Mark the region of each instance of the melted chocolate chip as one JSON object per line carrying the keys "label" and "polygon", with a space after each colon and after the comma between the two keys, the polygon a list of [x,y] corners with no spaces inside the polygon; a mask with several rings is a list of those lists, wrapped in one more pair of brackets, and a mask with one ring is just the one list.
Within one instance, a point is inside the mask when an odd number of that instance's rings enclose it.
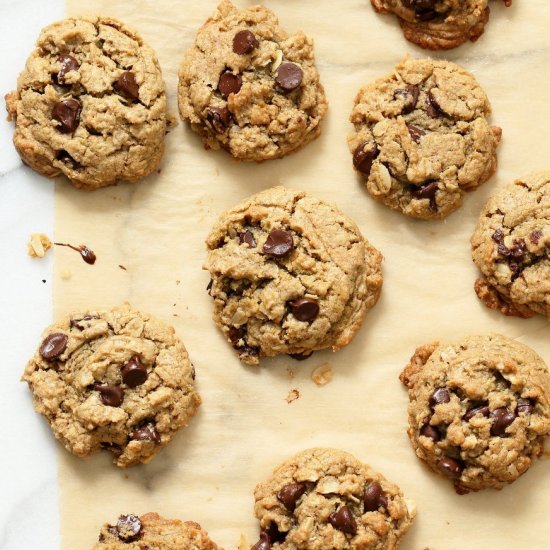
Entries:
{"label": "melted chocolate chip", "polygon": [[65,85],[65,76],[68,72],[78,70],[80,65],[76,58],[67,54],[63,54],[58,57],[58,61],[60,65],[60,68],[58,72],[55,76],[54,82],[60,85]]}
{"label": "melted chocolate chip", "polygon": [[68,336],[62,333],[54,333],[49,335],[43,340],[39,349],[39,353],[43,359],[50,361],[60,356],[66,349],[68,341]]}
{"label": "melted chocolate chip", "polygon": [[306,490],[306,486],[305,483],[292,483],[285,486],[277,493],[276,497],[288,510],[292,512],[295,508],[298,500],[302,497]]}
{"label": "melted chocolate chip", "polygon": [[540,239],[543,235],[543,232],[540,230],[535,230],[530,234],[529,239],[532,244],[537,245],[539,244]]}
{"label": "melted chocolate chip", "polygon": [[246,231],[239,233],[239,240],[240,244],[246,244],[251,248],[255,248],[257,247],[257,243],[252,232],[250,230],[246,230]]}
{"label": "melted chocolate chip", "polygon": [[209,283],[207,285],[206,289],[207,293],[211,296],[211,292],[210,292],[212,288],[213,284],[213,279],[210,279]]}
{"label": "melted chocolate chip", "polygon": [[226,100],[230,94],[236,94],[240,91],[242,84],[242,78],[239,74],[236,75],[229,71],[227,71],[221,74],[218,84],[218,90]]}
{"label": "melted chocolate chip", "polygon": [[456,479],[461,477],[464,467],[462,463],[455,459],[450,457],[444,457],[440,459],[437,465],[441,472],[448,477],[454,478]]}
{"label": "melted chocolate chip", "polygon": [[533,412],[534,408],[534,404],[532,400],[519,400],[518,403],[517,407],[516,412],[517,415],[522,414],[526,414],[524,415],[530,414]]}
{"label": "melted chocolate chip", "polygon": [[81,331],[87,328],[83,325],[83,321],[88,321],[98,319],[100,318],[96,316],[86,315],[86,316],[76,319],[71,319],[70,322],[70,327],[72,328],[76,328]]}
{"label": "melted chocolate chip", "polygon": [[282,258],[291,252],[294,248],[294,244],[292,234],[286,230],[276,229],[270,232],[263,246],[263,253],[279,258]]}
{"label": "melted chocolate chip", "polygon": [[369,142],[362,142],[355,150],[353,156],[353,164],[356,169],[368,178],[371,170],[373,161],[377,158],[380,152],[376,144],[369,144]]}
{"label": "melted chocolate chip", "polygon": [[436,199],[436,194],[438,190],[438,182],[429,182],[418,187],[412,187],[411,192],[412,196],[417,199],[429,199],[429,207],[433,212],[438,210]]}
{"label": "melted chocolate chip", "polygon": [[80,253],[81,256],[84,261],[92,266],[94,264],[97,258],[94,252],[85,245],[81,245],[77,247],[67,243],[63,243],[55,242],[54,244],[57,246],[61,246],[70,248]]}
{"label": "melted chocolate chip", "polygon": [[229,125],[230,119],[230,113],[227,107],[220,108],[218,107],[208,107],[206,110],[207,117],[210,122],[216,133],[221,134],[225,133]]}
{"label": "melted chocolate chip", "polygon": [[288,304],[294,317],[299,321],[308,322],[315,320],[319,313],[320,309],[317,300],[310,298],[302,298],[288,302]]}
{"label": "melted chocolate chip", "polygon": [[79,125],[81,109],[82,109],[80,102],[72,98],[60,100],[53,108],[52,111],[52,118],[60,124],[56,128],[62,133],[73,133]]}
{"label": "melted chocolate chip", "polygon": [[56,152],[56,159],[62,162],[72,169],[78,169],[82,167],[66,150],[62,149]]}
{"label": "melted chocolate chip", "polygon": [[154,424],[150,422],[138,428],[129,435],[132,440],[143,441],[152,441],[156,443],[160,443],[161,439],[159,434]]}
{"label": "melted chocolate chip", "polygon": [[506,433],[506,428],[511,425],[514,421],[516,417],[515,413],[509,410],[505,407],[499,407],[491,412],[490,416],[493,422],[491,429],[491,435],[496,436],[504,436]]}
{"label": "melted chocolate chip", "polygon": [[329,523],[335,528],[343,532],[351,535],[355,535],[357,531],[357,525],[352,513],[349,508],[345,505],[344,505],[336,512],[331,513],[328,518]]}
{"label": "melted chocolate chip", "polygon": [[230,340],[232,344],[236,344],[242,339],[243,339],[246,334],[246,326],[237,327],[231,326],[228,331],[228,335]]}
{"label": "melted chocolate chip", "polygon": [[429,400],[430,405],[433,407],[437,405],[450,402],[450,394],[446,388],[440,387],[435,390]]}
{"label": "melted chocolate chip", "polygon": [[441,438],[441,436],[437,428],[433,426],[428,423],[425,423],[420,430],[420,435],[427,437],[431,439],[435,442],[439,441]]}
{"label": "melted chocolate chip", "polygon": [[113,86],[118,93],[124,96],[129,99],[134,100],[139,100],[139,90],[140,88],[136,81],[134,73],[127,71],[121,74]]}
{"label": "melted chocolate chip", "polygon": [[119,407],[122,403],[124,399],[124,390],[120,386],[112,385],[100,385],[98,384],[93,387],[100,393],[100,398],[103,404],[107,406],[115,407]]}
{"label": "melted chocolate chip", "polygon": [[371,482],[365,489],[363,497],[364,511],[367,512],[379,511],[380,508],[387,510],[388,506],[388,501],[379,482]]}
{"label": "melted chocolate chip", "polygon": [[116,527],[117,534],[119,539],[125,542],[131,542],[136,540],[139,536],[141,532],[142,528],[142,524],[138,516],[134,515],[121,515],[118,520]]}
{"label": "melted chocolate chip", "polygon": [[302,70],[297,64],[286,62],[280,65],[277,71],[277,75],[275,80],[277,85],[285,92],[290,92],[299,87],[302,82],[303,76]]}
{"label": "melted chocolate chip", "polygon": [[147,368],[143,365],[139,356],[134,354],[122,368],[121,373],[123,382],[132,389],[144,383],[148,377]]}
{"label": "melted chocolate chip", "polygon": [[270,542],[268,533],[265,531],[261,531],[259,540],[251,547],[251,550],[270,550],[271,548],[271,544]]}
{"label": "melted chocolate chip", "polygon": [[431,89],[427,95],[427,113],[429,117],[434,118],[439,118],[444,114],[440,107],[433,95]]}
{"label": "melted chocolate chip", "polygon": [[409,134],[413,140],[417,143],[420,143],[421,137],[425,135],[426,131],[423,129],[417,126],[411,124],[407,124],[407,129],[408,127]]}
{"label": "melted chocolate chip", "polygon": [[407,114],[414,110],[415,106],[416,107],[419,95],[419,89],[417,85],[408,85],[404,88],[400,88],[395,90],[394,95],[394,99],[401,98],[405,101],[402,111],[403,114]]}
{"label": "melted chocolate chip", "polygon": [[314,353],[312,352],[306,352],[302,353],[288,354],[292,359],[299,361],[303,361],[309,358]]}
{"label": "melted chocolate chip", "polygon": [[233,52],[239,55],[245,55],[251,53],[259,44],[259,43],[255,36],[251,31],[247,30],[242,30],[237,32],[233,39]]}
{"label": "melted chocolate chip", "polygon": [[464,415],[463,418],[464,421],[468,422],[470,419],[479,414],[485,417],[488,417],[490,412],[487,404],[480,404],[482,405],[477,405],[470,408],[467,411]]}

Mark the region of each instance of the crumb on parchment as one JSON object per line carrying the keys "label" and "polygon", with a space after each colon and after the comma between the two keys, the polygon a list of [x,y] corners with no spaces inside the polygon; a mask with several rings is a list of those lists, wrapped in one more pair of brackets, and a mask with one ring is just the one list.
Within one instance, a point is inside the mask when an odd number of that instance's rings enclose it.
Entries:
{"label": "crumb on parchment", "polygon": [[300,397],[300,393],[298,389],[295,388],[290,390],[286,398],[287,403],[289,404],[296,400]]}
{"label": "crumb on parchment", "polygon": [[52,241],[48,237],[48,236],[42,233],[32,233],[30,239],[27,245],[28,249],[28,255],[32,257],[40,258],[44,257],[47,251],[53,246]]}
{"label": "crumb on parchment", "polygon": [[61,271],[60,275],[61,279],[66,280],[70,279],[72,276],[72,271],[69,269],[65,269]]}
{"label": "crumb on parchment", "polygon": [[311,374],[311,378],[315,384],[319,386],[323,386],[327,384],[332,380],[333,376],[333,372],[330,363],[324,363],[313,370]]}

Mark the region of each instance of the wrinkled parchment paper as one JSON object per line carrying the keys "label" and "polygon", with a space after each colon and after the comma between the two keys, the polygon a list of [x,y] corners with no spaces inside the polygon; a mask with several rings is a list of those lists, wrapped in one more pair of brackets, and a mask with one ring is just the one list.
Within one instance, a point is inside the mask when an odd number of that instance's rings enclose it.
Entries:
{"label": "wrinkled parchment paper", "polygon": [[[548,505],[550,501],[550,463],[544,458],[519,480],[504,490],[457,497],[450,483],[429,472],[415,457],[405,433],[407,396],[396,377],[417,346],[433,339],[452,340],[467,334],[497,331],[529,344],[550,363],[549,324],[542,318],[526,320],[507,318],[485,308],[472,292],[476,271],[470,257],[469,240],[479,211],[492,190],[534,169],[550,169],[550,104],[548,93],[550,66],[550,7],[547,0],[516,0],[510,9],[492,1],[491,20],[482,39],[441,56],[459,62],[476,75],[494,105],[493,122],[503,127],[498,173],[487,185],[468,197],[463,208],[443,222],[411,221],[372,201],[353,172],[346,142],[352,101],[360,85],[390,71],[407,51],[418,57],[426,54],[405,41],[394,18],[376,15],[367,0],[271,0],[264,3],[277,12],[285,27],[292,32],[302,29],[315,38],[318,65],[331,105],[321,138],[296,155],[262,164],[237,164],[224,152],[205,152],[198,138],[182,123],[169,134],[161,172],[133,186],[126,184],[88,194],[71,188],[65,181],[56,183],[56,241],[86,243],[99,256],[96,265],[88,266],[70,249],[56,249],[55,317],[77,308],[115,305],[124,299],[174,325],[194,361],[203,404],[197,416],[151,464],[124,471],[112,466],[108,452],[82,461],[59,449],[63,549],[86,550],[95,544],[101,523],[115,520],[119,514],[155,511],[162,515],[199,521],[217,543],[228,549],[235,548],[242,532],[254,543],[259,529],[253,514],[253,488],[292,453],[311,446],[334,446],[350,451],[400,485],[418,505],[418,518],[403,542],[402,550],[547,549]],[[285,357],[265,362],[261,368],[244,368],[211,322],[211,302],[205,290],[209,277],[201,268],[205,255],[204,240],[217,215],[247,196],[277,183],[306,190],[335,203],[358,223],[365,236],[384,253],[384,293],[351,346],[338,353],[317,353],[303,363]],[[215,8],[217,0],[97,0],[88,2],[66,0],[70,15],[94,12],[115,16],[134,26],[159,54],[172,110],[176,112],[177,69],[185,49],[192,43],[195,31]],[[315,386],[310,377],[312,370],[327,362],[333,367],[334,379],[324,387]],[[296,388],[301,397],[289,404],[285,397]],[[73,274],[67,281],[59,276],[68,268]]]}

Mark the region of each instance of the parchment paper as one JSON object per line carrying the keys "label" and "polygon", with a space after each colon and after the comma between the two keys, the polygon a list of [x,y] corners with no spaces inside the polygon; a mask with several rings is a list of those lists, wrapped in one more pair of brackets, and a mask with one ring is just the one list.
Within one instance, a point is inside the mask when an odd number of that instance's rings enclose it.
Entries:
{"label": "parchment paper", "polygon": [[[492,190],[534,169],[550,169],[548,76],[550,68],[550,7],[547,0],[517,0],[511,9],[493,1],[491,19],[483,38],[444,55],[474,72],[494,105],[493,121],[504,128],[497,176],[467,199],[463,208],[445,221],[430,223],[408,220],[371,200],[352,170],[346,139],[353,99],[360,85],[388,72],[407,51],[419,57],[427,54],[406,42],[394,18],[376,15],[367,0],[272,0],[264,3],[276,12],[289,32],[303,29],[315,38],[318,65],[331,104],[321,138],[298,154],[259,165],[234,163],[227,154],[204,151],[199,139],[182,123],[170,133],[161,172],[134,186],[126,184],[88,194],[75,190],[63,180],[56,187],[56,241],[88,244],[98,255],[96,266],[85,265],[76,253],[67,249],[56,249],[55,317],[79,307],[111,306],[125,300],[175,325],[196,367],[198,384],[204,402],[197,416],[151,464],[124,471],[112,466],[108,452],[82,461],[59,449],[63,549],[88,550],[96,541],[100,525],[125,513],[157,512],[165,516],[196,520],[226,549],[235,548],[242,532],[254,543],[259,529],[253,514],[253,487],[292,453],[311,446],[333,446],[348,450],[396,482],[418,504],[418,518],[402,544],[403,550],[430,548],[437,550],[547,548],[548,506],[550,502],[550,464],[544,458],[523,477],[503,491],[457,496],[448,482],[429,472],[415,457],[405,433],[407,396],[396,377],[417,345],[436,339],[451,341],[469,333],[500,332],[529,344],[550,363],[549,325],[545,319],[518,320],[487,310],[472,292],[476,271],[470,257],[469,239],[479,212]],[[209,277],[201,268],[205,255],[204,239],[218,214],[254,192],[281,183],[335,202],[358,223],[365,236],[385,254],[382,300],[369,314],[353,344],[339,353],[323,352],[300,364],[287,357],[265,362],[261,368],[244,368],[211,322],[211,302],[205,290]],[[97,0],[93,2],[67,0],[68,14],[96,12],[115,16],[134,26],[157,51],[165,77],[172,110],[176,112],[177,67],[196,30],[215,8],[216,0]],[[310,379],[311,370],[328,361],[334,370],[333,382],[318,388]],[[289,404],[284,399],[292,388],[298,388],[301,398]],[[71,279],[62,281],[60,273],[70,268]]]}

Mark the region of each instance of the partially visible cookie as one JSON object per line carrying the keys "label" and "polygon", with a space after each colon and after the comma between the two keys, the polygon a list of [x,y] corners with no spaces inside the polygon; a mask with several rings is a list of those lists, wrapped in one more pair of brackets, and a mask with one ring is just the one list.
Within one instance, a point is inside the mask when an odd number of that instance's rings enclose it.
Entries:
{"label": "partially visible cookie", "polygon": [[255,514],[260,522],[260,538],[251,550],[353,550],[357,549],[390,550],[397,548],[401,539],[411,525],[416,513],[414,504],[404,497],[399,487],[350,454],[336,449],[314,448],[303,451],[277,467],[269,479],[257,485],[255,491]]}
{"label": "partially visible cookie", "polygon": [[471,239],[473,260],[483,275],[475,283],[476,293],[488,307],[499,310],[506,315],[529,317],[538,313],[550,319],[550,172],[541,172],[519,179],[495,193],[489,200],[481,214],[476,228]]}
{"label": "partially visible cookie", "polygon": [[53,177],[64,173],[75,187],[91,190],[114,184],[119,180],[137,181],[156,169],[163,155],[166,126],[166,106],[165,87],[156,55],[135,31],[113,18],[88,16],[68,18],[46,27],[41,33],[36,46],[18,79],[17,90],[5,96],[9,118],[15,121],[14,144],[24,162],[43,175]]}
{"label": "partially visible cookie", "polygon": [[150,316],[124,304],[109,310],[88,310],[74,313],[45,330],[40,346],[26,367],[23,377],[32,392],[35,410],[46,417],[55,435],[69,451],[82,458],[102,449],[112,451],[116,465],[122,467],[149,462],[194,415],[201,401],[194,387],[195,372],[182,343],[175,335],[173,328]]}
{"label": "partially visible cookie", "polygon": [[[398,18],[406,39],[421,47],[432,50],[442,50],[454,48],[468,41],[475,41],[481,36],[489,19],[489,13],[488,0],[370,0],[377,13],[394,13]],[[505,6],[510,6],[513,0],[504,0]]]}
{"label": "partially visible cookie", "polygon": [[95,544],[92,550],[223,550],[215,544],[201,528],[199,524],[189,521],[183,522],[177,519],[165,519],[155,513],[148,513],[141,516],[133,515],[121,515],[115,525],[106,524],[102,527],[99,537],[99,542]]}
{"label": "partially visible cookie", "polygon": [[190,122],[193,130],[199,134],[208,149],[225,149],[236,159],[244,161],[260,161],[282,157],[306,145],[320,134],[320,124],[327,109],[327,102],[314,61],[313,40],[301,32],[291,35],[282,29],[276,16],[266,7],[258,5],[239,10],[228,0],[223,0],[215,12],[198,31],[194,45],[186,52],[179,74],[179,108],[182,119]]}
{"label": "partially visible cookie", "polygon": [[432,343],[418,348],[399,378],[409,389],[409,423],[408,434],[417,456],[434,471],[451,479],[457,493],[462,494],[487,488],[501,489],[524,473],[543,452],[545,436],[550,435],[550,375],[544,361],[531,349],[525,345],[500,335],[467,337],[453,344]]}
{"label": "partially visible cookie", "polygon": [[214,320],[243,362],[251,365],[258,364],[261,358],[284,354],[305,358],[314,351],[326,348],[337,350],[349,344],[360,327],[366,312],[376,304],[382,288],[381,254],[364,239],[356,225],[335,207],[300,191],[276,187],[253,196],[222,215],[207,239],[208,255],[205,265],[212,279],[208,290],[214,301]]}
{"label": "partially visible cookie", "polygon": [[497,163],[496,151],[501,137],[501,128],[490,126],[488,119],[492,111],[488,98],[472,75],[454,63],[439,60],[425,59],[416,60],[406,56],[389,75],[363,87],[358,93],[350,119],[356,130],[347,138],[355,167],[364,179],[368,191],[374,199],[410,217],[424,219],[442,219],[460,207],[466,192],[473,190],[487,181],[495,171]]}

